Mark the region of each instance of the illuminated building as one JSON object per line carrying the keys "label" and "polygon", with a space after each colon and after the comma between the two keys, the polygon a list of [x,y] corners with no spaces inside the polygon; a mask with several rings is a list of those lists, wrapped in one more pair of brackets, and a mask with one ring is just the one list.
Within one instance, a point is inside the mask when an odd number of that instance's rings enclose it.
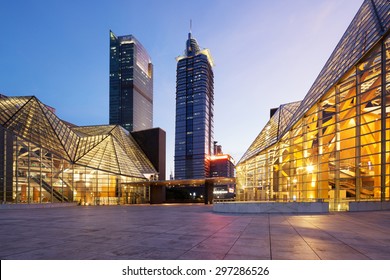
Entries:
{"label": "illuminated building", "polygon": [[218,155],[215,155],[211,156],[210,161],[211,162],[210,167],[211,177],[227,177],[231,178],[234,177],[234,161],[232,157],[230,155],[226,154],[222,154]]}
{"label": "illuminated building", "polygon": [[[234,162],[233,158],[229,155],[220,153],[210,157],[210,169],[211,177],[216,178],[214,177],[235,178],[234,166]],[[228,198],[234,198],[235,188],[235,184],[220,184],[219,185],[217,181],[214,186],[214,198],[220,199],[221,198],[225,199]],[[219,150],[220,148],[222,146],[219,146]]]}
{"label": "illuminated building", "polygon": [[103,205],[129,203],[141,203],[148,202],[150,197],[150,189],[139,185],[133,186],[129,183],[145,181],[158,174],[153,165],[129,132],[118,125],[86,126],[80,127],[69,124],[59,119],[50,108],[42,103],[35,97],[4,97],[0,98],[0,200],[4,203],[35,203],[58,202],[77,202],[81,204]]}
{"label": "illuminated building", "polygon": [[109,119],[109,123],[113,125],[120,125],[129,131],[135,131],[148,129],[153,127],[153,66],[150,58],[146,50],[138,40],[133,35],[121,36],[117,36],[110,30],[110,64]]}
{"label": "illuminated building", "polygon": [[282,105],[275,111],[266,125],[237,164],[237,199],[244,201],[268,201],[272,200],[283,201],[328,201],[331,210],[339,210],[348,209],[350,202],[369,201],[389,201],[390,171],[390,8],[389,2],[384,0],[365,0],[309,91],[302,101]]}
{"label": "illuminated building", "polygon": [[175,147],[175,179],[205,178],[210,176],[210,167],[209,159],[212,154],[213,136],[213,112],[214,100],[213,61],[208,49],[201,50],[196,40],[189,34],[184,55],[177,58],[176,108]]}

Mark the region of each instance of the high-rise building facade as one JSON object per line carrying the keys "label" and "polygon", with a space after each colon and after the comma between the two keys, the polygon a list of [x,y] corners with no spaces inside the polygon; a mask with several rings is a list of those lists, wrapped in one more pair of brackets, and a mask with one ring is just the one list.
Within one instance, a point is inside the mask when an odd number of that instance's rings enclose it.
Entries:
{"label": "high-rise building facade", "polygon": [[214,95],[213,61],[210,53],[208,49],[201,50],[196,40],[189,34],[184,55],[177,58],[176,108],[175,147],[175,179],[181,179],[204,178],[210,176],[210,156],[212,155],[213,139],[213,117]]}
{"label": "high-rise building facade", "polygon": [[110,124],[116,124],[120,125],[129,131],[135,131],[153,128],[153,66],[150,58],[146,50],[138,40],[133,35],[117,36],[110,30],[110,60],[109,121]]}
{"label": "high-rise building facade", "polygon": [[[210,177],[223,177],[234,178],[235,174],[235,167],[233,158],[227,154],[223,154],[220,145],[215,145],[216,148],[220,150],[220,154],[216,152],[216,154],[210,157]],[[235,183],[222,183],[215,182],[213,191],[215,199],[230,199],[234,198],[235,188]]]}
{"label": "high-rise building facade", "polygon": [[223,177],[234,178],[235,169],[234,168],[234,161],[232,157],[228,154],[217,154],[219,155],[214,155],[210,157],[210,177]]}

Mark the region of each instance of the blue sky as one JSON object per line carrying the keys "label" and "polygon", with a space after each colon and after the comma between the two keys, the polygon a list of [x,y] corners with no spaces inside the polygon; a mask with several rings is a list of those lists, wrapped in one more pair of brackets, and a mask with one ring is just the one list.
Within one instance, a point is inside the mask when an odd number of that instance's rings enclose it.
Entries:
{"label": "blue sky", "polygon": [[357,0],[201,0],[194,1],[159,0],[102,0],[98,1],[56,0],[2,0],[0,4],[0,93],[11,96],[35,95],[43,102],[56,108],[58,117],[78,125],[108,124],[109,80],[109,29],[117,35],[134,34],[148,51],[154,65],[154,126],[163,128],[167,133],[167,173],[173,170],[175,116],[176,57],[183,53],[189,29],[189,22],[192,18],[192,33],[202,48],[209,48],[216,64],[214,69],[215,105],[215,140],[222,144],[224,153],[229,153],[238,161],[269,119],[269,109],[289,102],[303,99],[312,84],[363,1]]}

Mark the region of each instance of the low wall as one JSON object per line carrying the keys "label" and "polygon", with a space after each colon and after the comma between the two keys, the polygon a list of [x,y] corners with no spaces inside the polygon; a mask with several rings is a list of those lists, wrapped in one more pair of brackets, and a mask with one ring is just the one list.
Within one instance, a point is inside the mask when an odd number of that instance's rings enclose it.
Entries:
{"label": "low wall", "polygon": [[70,203],[49,203],[37,204],[39,203],[33,204],[14,204],[10,203],[4,204],[0,204],[0,210],[5,209],[26,209],[45,208],[55,208],[64,207],[77,206],[78,204],[77,202],[73,203],[74,202]]}
{"label": "low wall", "polygon": [[349,211],[353,212],[358,211],[371,211],[386,210],[390,210],[390,201],[381,202],[379,201],[360,201],[358,202],[349,202]]}
{"label": "low wall", "polygon": [[328,202],[222,202],[213,204],[213,212],[230,213],[329,213],[329,206]]}

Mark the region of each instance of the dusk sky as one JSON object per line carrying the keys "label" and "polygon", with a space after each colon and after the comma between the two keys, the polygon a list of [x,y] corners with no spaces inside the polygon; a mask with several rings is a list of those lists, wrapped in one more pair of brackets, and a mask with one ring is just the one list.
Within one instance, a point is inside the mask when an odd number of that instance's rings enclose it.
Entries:
{"label": "dusk sky", "polygon": [[97,1],[83,0],[33,0],[2,0],[0,4],[0,27],[2,38],[0,42],[0,93],[10,96],[34,95],[43,102],[55,108],[59,117],[77,125],[89,125],[108,124],[109,92],[109,32],[110,28],[117,36],[132,34],[142,43],[151,57],[154,68],[154,126],[164,129],[167,134],[167,174],[173,171],[175,120],[176,57],[183,54],[189,30],[189,23],[192,18],[192,33],[201,47],[210,49],[216,65],[214,69],[214,83],[215,95],[214,114],[215,140],[223,146],[223,151],[232,155],[237,163],[269,119],[269,110],[282,104],[303,99],[363,1],[357,0],[201,0],[194,1],[159,0],[101,0]]}

